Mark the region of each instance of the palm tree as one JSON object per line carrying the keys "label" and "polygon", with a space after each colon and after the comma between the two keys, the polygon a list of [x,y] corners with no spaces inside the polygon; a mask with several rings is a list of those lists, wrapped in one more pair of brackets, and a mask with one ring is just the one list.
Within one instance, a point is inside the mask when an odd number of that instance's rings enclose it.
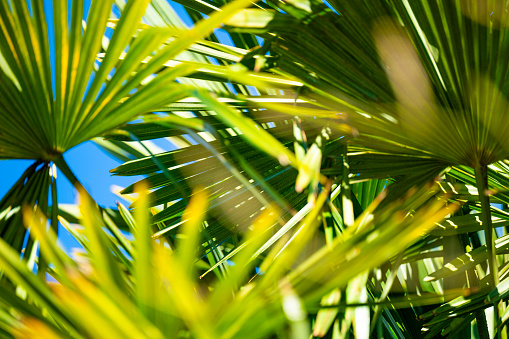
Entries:
{"label": "palm tree", "polygon": [[[81,207],[83,231],[61,217],[60,221],[83,246],[84,251],[71,258],[57,245],[54,231],[46,231],[46,218],[39,212],[25,207],[24,219],[41,245],[41,249],[52,264],[49,272],[59,283],[48,284],[39,279],[19,258],[19,254],[0,238],[0,264],[5,274],[17,288],[14,292],[4,284],[0,285],[1,333],[5,337],[95,338],[114,337],[139,338],[191,337],[204,338],[263,338],[273,335],[283,336],[287,333],[295,337],[308,337],[310,330],[305,308],[314,307],[319,316],[313,332],[326,334],[338,312],[334,300],[322,301],[323,309],[316,309],[323,294],[337,286],[346,286],[351,279],[359,289],[359,279],[353,279],[369,267],[375,267],[394,255],[399,247],[414,242],[415,231],[425,232],[433,228],[435,222],[455,209],[444,208],[444,200],[430,199],[424,188],[401,204],[393,204],[376,213],[375,218],[359,218],[352,229],[302,263],[297,259],[320,225],[322,208],[328,197],[328,191],[321,192],[314,207],[299,225],[301,231],[292,238],[292,247],[278,253],[287,240],[282,241],[261,261],[253,260],[253,254],[271,234],[267,230],[278,216],[277,208],[268,209],[260,215],[246,235],[245,249],[235,256],[235,266],[229,268],[225,278],[212,281],[197,279],[196,271],[205,264],[201,259],[196,266],[195,249],[201,241],[200,231],[207,206],[207,194],[198,190],[185,211],[177,251],[172,250],[173,245],[165,241],[156,242],[151,239],[152,230],[146,217],[147,197],[142,190],[134,215],[120,204],[119,209],[135,240],[127,238],[111,219],[103,218],[90,199],[83,195]],[[330,274],[330,267],[338,266],[344,274]],[[414,218],[401,219],[410,210],[414,210]],[[255,265],[260,265],[261,273],[253,277]],[[349,332],[350,324],[343,324],[342,334]],[[358,255],[352,255],[352,249],[359,249]],[[366,332],[358,327],[354,333]],[[295,270],[289,267],[294,262]]]}
{"label": "palm tree", "polygon": [[[214,18],[177,38],[178,29],[149,28],[140,31],[140,22],[150,1],[138,1],[122,6],[122,14],[118,20],[109,20],[113,1],[86,5],[84,1],[61,1],[49,2],[40,1],[0,2],[0,17],[2,40],[0,44],[1,65],[0,69],[1,89],[0,159],[30,159],[34,161],[0,203],[2,235],[21,252],[25,235],[19,211],[23,204],[37,205],[44,213],[48,213],[48,198],[51,191],[52,205],[56,207],[57,197],[54,163],[77,188],[81,186],[61,155],[70,148],[113,129],[154,108],[186,97],[189,89],[174,80],[195,71],[195,67],[187,65],[159,73],[160,68],[168,60],[184,51],[195,40],[207,34],[223,20],[247,4],[236,3]],[[58,208],[52,208],[52,229],[57,230]],[[35,250],[32,242],[28,242],[27,255]]]}
{"label": "palm tree", "polygon": [[[96,141],[111,153],[128,162],[112,171],[115,175],[149,175],[140,183],[151,190],[146,201],[133,203],[140,226],[121,205],[122,220],[137,237],[133,247],[106,213],[99,217],[110,232],[102,235],[101,221],[84,219],[86,237],[69,227],[86,249],[95,275],[77,279],[64,273],[76,265],[49,242],[28,209],[24,214],[28,224],[39,230],[26,247],[26,253],[35,253],[33,243],[37,238],[47,259],[39,259],[39,273],[47,270],[82,303],[69,304],[31,277],[30,269],[18,264],[16,254],[1,240],[4,255],[0,263],[9,279],[37,303],[37,311],[22,300],[3,297],[3,305],[14,303],[21,313],[32,317],[28,327],[62,335],[102,337],[74,314],[80,305],[97,311],[94,316],[116,310],[107,331],[112,335],[137,334],[123,330],[120,319],[140,319],[143,331],[162,335],[191,332],[192,336],[207,337],[214,333],[263,337],[288,327],[297,335],[307,336],[306,313],[293,314],[279,305],[297,295],[316,320],[313,335],[347,335],[355,318],[354,334],[363,335],[361,322],[371,323],[371,330],[399,337],[421,337],[421,326],[428,330],[428,336],[457,333],[476,321],[481,338],[487,334],[484,308],[505,298],[505,260],[500,275],[496,256],[507,250],[505,236],[492,240],[492,222],[505,226],[507,212],[490,208],[487,187],[498,189],[497,200],[506,204],[507,169],[502,160],[507,157],[505,109],[505,7],[498,1],[410,4],[406,1],[329,1],[327,5],[319,1],[263,2],[238,13],[251,2],[237,0],[218,10],[223,3],[181,1],[197,28],[184,31],[165,0],[114,2],[123,11],[119,20],[107,20],[113,0],[104,5],[95,1],[82,28],[84,1],[73,1],[69,26],[66,1],[54,1],[55,48],[48,40],[43,2],[0,2],[0,28],[6,39],[0,42],[2,95],[0,157],[32,159],[36,161],[1,202],[3,238],[19,251],[23,248],[20,206],[28,202],[50,216],[53,227],[75,217],[58,212],[53,163],[79,188],[77,181],[61,155],[71,147],[100,134],[108,139]],[[143,273],[153,268],[145,218],[146,203],[154,215],[155,237],[172,249],[181,244],[171,267],[189,271],[196,254],[205,279],[211,271],[223,281],[205,303],[189,304],[164,289],[149,297],[152,286]],[[469,292],[481,288],[479,294],[446,302],[464,291],[445,291],[435,280],[467,271]],[[448,256],[442,239],[452,234],[466,234],[463,241],[476,249],[446,264],[437,258]],[[243,235],[273,200],[281,210],[264,224],[270,230],[255,238]],[[147,272],[183,289],[190,300],[195,297],[189,272],[180,279],[158,262],[163,272]],[[257,260],[264,274],[250,284],[228,265],[229,258],[239,265]],[[324,228],[325,247],[298,258],[320,222]],[[408,188],[424,184],[447,171],[448,175],[439,188],[449,192],[448,199],[434,200],[438,190]],[[203,222],[193,221],[186,209],[195,199],[208,201],[207,217]],[[146,141],[167,136],[178,148],[173,151],[154,155]],[[238,296],[230,313],[206,313],[232,290]],[[224,21],[235,47],[223,45],[211,30]],[[104,280],[100,293],[115,297],[93,300],[79,292],[83,286],[93,287]],[[433,232],[432,226],[455,208],[441,209],[444,203],[456,206],[459,201],[465,206]],[[262,312],[245,324],[234,316],[247,310]],[[177,321],[165,325],[157,314],[169,314],[175,306]],[[390,183],[389,196],[378,209],[376,196]],[[4,329],[22,325],[8,310]],[[355,311],[345,305],[372,305],[373,320],[363,307]],[[125,123],[147,112],[166,112],[143,116],[143,123]],[[494,326],[501,334],[505,317],[496,316]],[[418,307],[445,303],[427,313]],[[415,314],[423,320],[438,316],[422,326],[415,321]],[[478,242],[481,228],[487,241],[484,247]],[[109,301],[112,308],[98,307],[98,300]],[[195,240],[183,245],[178,241],[183,235]],[[206,310],[193,319],[191,308]],[[484,277],[483,261],[488,259],[489,273]],[[49,310],[57,324],[47,319],[43,310]],[[135,192],[135,184],[124,189],[125,194]],[[100,45],[111,28],[110,42]],[[154,301],[159,296],[168,302],[165,306]],[[33,266],[33,254],[22,256]],[[52,208],[48,207],[49,186],[52,193]],[[467,213],[479,209],[481,219]],[[201,228],[200,242],[194,232]],[[219,320],[210,325],[206,318]]]}
{"label": "palm tree", "polygon": [[[226,64],[236,61],[256,71],[264,70],[304,84],[279,96],[277,91],[260,89],[258,96],[244,94],[228,101],[246,116],[257,121],[285,145],[293,142],[290,120],[285,114],[298,115],[302,121],[296,129],[308,131],[308,140],[314,140],[326,125],[333,131],[350,134],[348,139],[335,134],[326,142],[320,141],[323,172],[347,187],[349,181],[346,163],[354,181],[374,178],[395,179],[391,193],[393,199],[402,195],[410,186],[431,180],[447,171],[449,175],[477,188],[477,195],[454,190],[456,201],[469,201],[464,210],[479,210],[482,223],[469,216],[456,215],[448,221],[464,220],[467,227],[452,233],[468,234],[482,226],[487,245],[479,250],[488,261],[489,272],[483,281],[484,272],[478,274],[482,286],[487,283],[488,291],[500,283],[497,240],[492,225],[493,219],[489,196],[491,187],[506,188],[507,170],[501,161],[507,158],[508,147],[505,136],[507,130],[506,107],[506,7],[501,1],[472,2],[420,3],[373,1],[352,3],[338,0],[328,2],[329,7],[321,2],[283,2],[269,1],[235,15],[226,24],[235,41],[237,49],[224,46],[219,60]],[[152,174],[157,168],[152,158],[161,159],[166,166],[187,165],[172,168],[173,179],[163,179],[163,172],[145,180],[151,188],[160,188],[152,193],[153,205],[185,199],[158,212],[156,218],[163,232],[175,231],[186,197],[191,190],[175,192],[173,182],[186,183],[193,179],[210,186],[236,176],[230,173],[212,177],[219,165],[210,161],[204,162],[210,154],[200,152],[206,143],[199,140],[191,157],[176,162],[180,150],[130,162],[114,170],[115,175]],[[219,153],[228,152],[242,167],[242,171],[254,180],[282,206],[305,206],[306,197],[291,192],[296,173],[286,170],[274,160],[264,159],[256,152],[250,153],[245,143],[234,144],[243,138],[256,147],[258,141],[239,127],[235,135],[220,135],[231,141],[222,146],[217,132],[235,124],[217,124],[217,117],[201,117],[204,107],[197,101],[187,100],[171,105],[167,110],[194,110],[196,119],[212,123],[205,130],[217,139],[211,145]],[[153,119],[147,124],[125,127],[143,139],[160,136],[190,134],[166,128]],[[224,209],[210,212],[217,215],[218,223],[212,224],[212,237],[220,244],[232,236],[232,232],[219,233],[214,225],[228,223]],[[196,18],[196,11],[209,15],[213,9],[190,1],[181,1]],[[257,34],[265,39],[263,47],[246,46],[243,39],[248,33]],[[440,331],[451,325],[452,308],[442,325],[433,327],[433,331]],[[462,239],[472,246],[479,246],[476,233]],[[253,215],[247,205],[237,206],[240,215]],[[221,198],[238,184],[216,191]],[[429,248],[437,238],[427,237],[422,249]],[[484,315],[471,311],[481,328]],[[506,219],[505,212],[495,210],[496,218]],[[349,153],[348,160],[343,151],[346,139]],[[357,131],[350,129],[345,128],[345,122],[351,123]],[[297,166],[301,171],[317,166]],[[299,148],[296,143],[295,152],[300,162]],[[247,193],[242,201],[247,202],[252,193]],[[297,138],[306,150],[309,145]],[[213,249],[219,245],[213,242],[208,248]],[[470,288],[478,285],[470,279]],[[478,304],[473,311],[486,307]],[[471,323],[467,316],[463,323]]]}
{"label": "palm tree", "polygon": [[[500,2],[450,2],[442,4],[420,4],[371,2],[352,5],[337,1],[330,3],[334,11],[342,15],[340,19],[331,11],[298,30],[298,35],[290,28],[282,31],[274,49],[281,55],[280,69],[303,78],[307,76],[314,91],[309,97],[327,96],[331,107],[346,110],[357,121],[361,137],[355,142],[378,152],[415,155],[439,161],[446,165],[462,165],[474,168],[482,202],[486,184],[487,166],[507,157],[507,147],[503,135],[508,126],[504,116],[506,108],[504,73],[506,68],[504,60],[505,6]],[[327,41],[314,53],[303,54],[322,41]],[[269,25],[277,25],[278,18],[274,16]],[[363,17],[360,30],[356,20]],[[320,63],[327,56],[331,62]],[[331,36],[339,30],[342,34]],[[489,220],[487,209],[484,215]],[[487,238],[492,233],[487,229]],[[325,98],[317,102],[325,103]]]}

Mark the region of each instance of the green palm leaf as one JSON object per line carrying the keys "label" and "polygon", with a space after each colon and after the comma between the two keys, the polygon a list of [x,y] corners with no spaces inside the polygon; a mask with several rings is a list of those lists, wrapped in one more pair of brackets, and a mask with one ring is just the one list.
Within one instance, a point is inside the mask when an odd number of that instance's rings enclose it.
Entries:
{"label": "green palm leaf", "polygon": [[[48,15],[42,0],[12,2],[1,0],[0,5],[0,75],[0,159],[32,159],[36,161],[0,203],[0,236],[19,251],[25,252],[26,264],[33,266],[33,258],[38,249],[32,237],[23,245],[27,231],[21,224],[21,207],[27,204],[37,208],[50,217],[53,230],[58,230],[58,215],[68,215],[58,207],[55,173],[56,169],[50,170],[52,161],[76,187],[83,188],[61,155],[69,149],[85,141],[109,131],[141,115],[189,96],[189,88],[176,78],[195,73],[201,64],[181,64],[159,72],[165,63],[174,59],[197,40],[206,35],[241,8],[249,5],[250,1],[235,2],[224,7],[222,11],[198,23],[194,29],[163,27],[156,28],[141,24],[144,13],[153,9],[147,0],[118,4],[121,9],[120,19],[114,21],[109,18],[114,1],[93,2],[86,14],[84,1],[72,1],[72,7],[67,0],[52,0],[52,20]],[[42,256],[39,261],[40,277],[45,280],[46,259]],[[118,218],[118,212],[103,210],[102,217],[106,220]],[[47,38],[53,28],[54,39]],[[51,207],[48,197],[51,191]],[[105,34],[111,35],[108,40]]]}

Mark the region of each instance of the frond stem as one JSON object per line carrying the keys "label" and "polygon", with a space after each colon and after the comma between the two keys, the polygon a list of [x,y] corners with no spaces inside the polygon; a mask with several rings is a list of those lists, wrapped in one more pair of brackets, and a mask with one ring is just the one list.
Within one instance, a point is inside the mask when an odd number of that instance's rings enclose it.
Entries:
{"label": "frond stem", "polygon": [[481,215],[482,223],[484,227],[486,243],[488,254],[488,262],[490,273],[490,287],[493,288],[499,283],[498,272],[498,268],[494,243],[493,230],[491,219],[490,201],[487,193],[488,185],[487,165],[482,165],[475,168],[475,174],[482,214]]}
{"label": "frond stem", "polygon": [[[484,227],[485,237],[488,256],[488,263],[490,274],[489,283],[491,289],[495,288],[499,283],[498,266],[495,249],[492,223],[489,196],[487,195],[488,185],[488,170],[487,165],[479,165],[475,167],[475,175],[479,198],[481,205],[481,220]],[[497,327],[499,316],[498,307],[500,302],[496,302],[493,307],[494,309],[494,331],[498,339],[500,336],[500,332]]]}

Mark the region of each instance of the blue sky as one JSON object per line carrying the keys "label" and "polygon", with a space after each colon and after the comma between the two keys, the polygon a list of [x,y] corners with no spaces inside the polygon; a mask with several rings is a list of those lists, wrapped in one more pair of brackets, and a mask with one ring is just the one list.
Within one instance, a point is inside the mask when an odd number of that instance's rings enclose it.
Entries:
{"label": "blue sky", "polygon": [[[112,207],[116,205],[116,201],[126,202],[110,191],[110,185],[127,186],[134,182],[134,177],[125,177],[111,176],[109,171],[121,164],[121,163],[109,156],[98,148],[94,143],[89,141],[79,145],[65,153],[64,157],[75,174],[96,201],[101,205]],[[21,175],[28,166],[34,162],[31,160],[4,160],[0,162],[0,175],[2,179],[0,183],[0,196],[3,196]],[[76,200],[76,194],[72,186],[62,174],[58,172],[57,179],[58,199],[60,203],[74,203]]]}
{"label": "blue sky", "polygon": [[[113,207],[116,206],[116,201],[120,201],[125,205],[129,205],[126,201],[113,194],[110,190],[111,185],[127,186],[134,182],[134,177],[125,177],[111,176],[109,171],[120,164],[120,163],[104,153],[94,143],[89,141],[82,144],[72,149],[65,153],[64,157],[77,177],[92,196],[100,205]],[[2,179],[0,183],[0,198],[4,195],[33,161],[31,160],[4,160],[0,162],[0,175]],[[59,203],[75,203],[77,195],[73,187],[61,173],[57,173],[57,190]],[[59,237],[60,243],[68,252],[74,247],[81,247],[66,230],[61,227],[59,229]]]}

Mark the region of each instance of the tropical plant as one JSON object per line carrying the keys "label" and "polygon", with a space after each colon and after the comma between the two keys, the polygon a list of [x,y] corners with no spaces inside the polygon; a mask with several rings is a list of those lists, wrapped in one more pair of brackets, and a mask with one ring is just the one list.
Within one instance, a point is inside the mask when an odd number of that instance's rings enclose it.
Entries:
{"label": "tropical plant", "polygon": [[[2,2],[0,21],[5,40],[0,41],[2,113],[0,157],[36,159],[1,203],[4,285],[2,301],[5,334],[30,335],[30,329],[51,335],[95,337],[128,335],[215,337],[309,336],[310,328],[314,337],[380,337],[491,336],[506,336],[507,308],[507,212],[489,202],[507,204],[508,179],[506,129],[507,9],[503,1],[410,2],[406,1],[312,1],[220,2],[179,0],[196,26],[188,32],[166,0],[114,2],[121,11],[120,20],[106,20],[113,0],[104,5],[94,1],[82,29],[84,1],[73,1],[70,24],[66,23],[68,3],[54,0],[55,54],[50,52],[43,1]],[[79,189],[80,185],[60,155],[78,143],[100,135],[97,144],[126,163],[111,171],[116,175],[147,175],[139,184],[151,191],[146,198],[133,202],[138,227],[126,209],[84,213],[85,236],[68,227],[84,246],[94,274],[83,272],[45,236],[43,218],[34,209],[49,217],[55,231],[58,220],[80,222],[80,217],[57,208],[53,161]],[[75,316],[80,306],[89,309],[96,322],[108,315],[108,334],[87,327],[88,319]],[[168,137],[177,149],[158,154],[148,141]],[[235,46],[223,45],[212,30],[223,22]],[[149,209],[159,249],[153,259],[146,216]],[[24,217],[36,233],[25,246],[21,207],[28,202]],[[256,219],[272,214],[262,231],[250,230]],[[58,281],[55,294],[44,283],[46,271]],[[134,244],[124,238],[118,227],[136,234]],[[194,292],[195,265],[204,270]],[[139,326],[124,328],[125,319],[139,319]],[[102,298],[92,299],[83,293],[94,288]],[[36,280],[31,272],[35,259],[41,280]],[[36,240],[42,245],[42,256],[36,260]],[[134,193],[135,184],[123,189],[123,194]],[[101,46],[105,31],[112,38]],[[255,266],[261,273],[249,281]],[[47,205],[51,186],[53,208]],[[25,266],[18,263],[22,247]],[[439,181],[433,190],[427,186],[430,181]],[[17,298],[7,293],[17,288]],[[127,122],[141,116],[142,122]],[[204,214],[201,224],[195,214]],[[63,295],[76,297],[64,302]],[[319,223],[324,231],[314,232]]]}
{"label": "tropical plant", "polygon": [[[1,94],[0,159],[31,159],[35,161],[25,172],[0,202],[2,235],[20,251],[26,234],[23,230],[19,210],[23,204],[37,205],[44,213],[48,213],[48,197],[50,191],[53,204],[57,202],[55,171],[51,164],[55,164],[76,187],[81,186],[62,156],[69,148],[111,130],[128,121],[159,106],[187,97],[189,89],[174,80],[196,71],[196,66],[183,65],[163,72],[158,72],[166,61],[180,54],[197,39],[207,34],[223,21],[248,3],[237,2],[180,37],[178,29],[148,28],[140,30],[140,22],[149,1],[133,1],[122,7],[122,14],[118,20],[109,19],[113,1],[102,2],[60,1],[2,1],[0,5],[0,21],[3,38],[0,42],[0,60]],[[56,231],[58,209],[53,208],[51,219]],[[37,251],[30,241],[26,253]],[[162,49],[162,43],[169,41]]]}
{"label": "tropical plant", "polygon": [[[20,260],[18,253],[0,238],[2,254],[0,264],[16,290],[5,281],[0,289],[3,315],[0,325],[4,335],[33,338],[103,338],[107,337],[150,338],[194,337],[201,338],[262,338],[276,334],[307,339],[310,330],[305,308],[316,308],[324,294],[332,289],[344,287],[353,279],[354,287],[365,290],[367,271],[394,256],[398,247],[412,242],[422,233],[434,228],[434,224],[456,208],[446,208],[447,199],[437,199],[425,188],[402,203],[395,203],[375,213],[364,213],[350,229],[341,234],[326,247],[299,264],[298,257],[320,225],[322,208],[328,197],[328,190],[322,191],[315,206],[299,224],[300,231],[292,237],[292,247],[282,251],[288,241],[281,239],[261,262],[253,254],[271,234],[266,230],[278,217],[277,209],[266,209],[256,220],[245,238],[245,248],[234,257],[235,263],[222,280],[196,281],[195,248],[204,240],[200,235],[207,205],[207,196],[204,191],[197,191],[186,209],[176,250],[164,239],[154,240],[146,212],[148,198],[142,190],[134,217],[123,205],[118,207],[135,240],[129,240],[110,219],[103,219],[99,210],[86,195],[82,195],[81,226],[73,225],[60,216],[60,221],[83,245],[84,253],[73,253],[72,258],[56,245],[56,236],[52,230],[48,231],[45,215],[28,207],[23,211],[26,225],[30,227],[44,254],[52,264],[49,272],[58,282],[46,284]],[[325,333],[332,324],[337,310],[325,308],[317,311],[321,320],[314,325],[314,333]],[[322,307],[335,306],[331,301],[322,301]],[[400,221],[412,209],[414,217]],[[330,275],[330,266],[343,273]],[[367,330],[359,327],[354,332],[360,334]],[[363,318],[369,326],[369,311]],[[344,319],[342,332],[349,328]],[[9,307],[15,307],[18,313],[9,312]],[[367,209],[373,211],[379,200]],[[253,270],[259,264],[259,273]]]}

